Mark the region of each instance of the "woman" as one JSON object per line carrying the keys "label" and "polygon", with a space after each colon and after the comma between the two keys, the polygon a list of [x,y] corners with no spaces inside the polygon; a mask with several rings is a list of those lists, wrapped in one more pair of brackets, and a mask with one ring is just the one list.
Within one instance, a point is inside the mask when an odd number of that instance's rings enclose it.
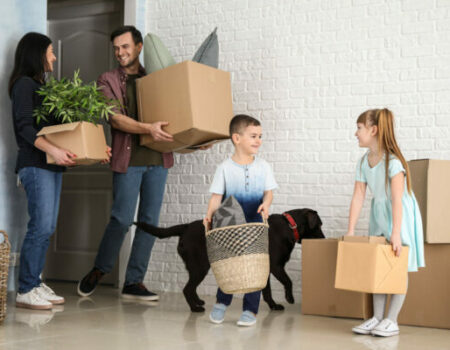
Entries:
{"label": "woman", "polygon": [[[53,72],[53,65],[56,60],[51,42],[47,36],[37,33],[28,33],[19,41],[15,54],[14,67],[9,82],[9,93],[11,98],[14,129],[17,144],[19,149],[16,166],[16,171],[25,190],[28,204],[29,221],[20,256],[19,285],[15,306],[33,309],[51,309],[53,304],[61,304],[65,301],[63,297],[57,295],[41,281],[40,276],[44,266],[46,253],[49,243],[49,239],[56,227],[62,179],[62,173],[66,166],[71,166],[75,164],[74,159],[76,155],[52,144],[43,137],[36,134],[45,126],[59,124],[56,120],[49,116],[47,123],[42,121],[38,126],[33,115],[33,110],[42,104],[42,98],[35,92],[44,84],[45,72]],[[46,153],[50,154],[56,161],[56,165],[46,164]]]}

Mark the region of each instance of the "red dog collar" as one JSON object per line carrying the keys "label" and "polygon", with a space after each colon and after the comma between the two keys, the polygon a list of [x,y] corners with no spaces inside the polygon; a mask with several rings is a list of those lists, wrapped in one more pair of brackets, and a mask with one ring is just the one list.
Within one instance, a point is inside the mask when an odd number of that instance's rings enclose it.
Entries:
{"label": "red dog collar", "polygon": [[300,239],[298,229],[298,227],[295,221],[290,214],[286,213],[281,214],[288,220],[289,226],[293,231],[296,242],[298,242]]}

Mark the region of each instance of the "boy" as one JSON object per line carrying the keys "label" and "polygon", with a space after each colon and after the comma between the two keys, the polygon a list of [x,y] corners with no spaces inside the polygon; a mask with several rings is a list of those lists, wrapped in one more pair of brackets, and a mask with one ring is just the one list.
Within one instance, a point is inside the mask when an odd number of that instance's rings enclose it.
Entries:
{"label": "boy", "polygon": [[[255,157],[261,144],[262,129],[259,121],[247,115],[237,115],[230,121],[230,136],[235,149],[234,155],[219,165],[217,169],[210,189],[211,195],[206,216],[204,220],[204,225],[209,228],[211,224],[213,214],[219,207],[223,199],[233,195],[242,206],[247,222],[262,222],[262,217],[268,218],[269,210],[273,197],[272,190],[278,187],[269,164],[260,158]],[[256,322],[256,316],[259,306],[261,291],[244,294],[243,311],[237,324],[239,326],[253,326]],[[211,322],[219,324],[223,322],[226,309],[231,303],[233,295],[223,293],[219,288],[217,292],[217,302],[214,306],[210,315]]]}

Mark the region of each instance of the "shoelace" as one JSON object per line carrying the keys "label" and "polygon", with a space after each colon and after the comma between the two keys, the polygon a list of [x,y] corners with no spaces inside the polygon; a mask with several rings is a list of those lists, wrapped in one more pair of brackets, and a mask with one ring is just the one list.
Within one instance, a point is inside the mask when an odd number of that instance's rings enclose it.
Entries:
{"label": "shoelace", "polygon": [[56,294],[53,290],[44,283],[41,283],[40,287],[44,289],[45,293],[46,291],[48,295],[49,294],[55,296]]}

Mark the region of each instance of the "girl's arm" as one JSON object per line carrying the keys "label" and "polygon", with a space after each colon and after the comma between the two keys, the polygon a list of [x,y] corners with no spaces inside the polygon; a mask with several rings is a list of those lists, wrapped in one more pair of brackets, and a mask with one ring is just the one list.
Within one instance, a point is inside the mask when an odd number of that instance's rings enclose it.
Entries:
{"label": "girl's arm", "polygon": [[345,235],[353,236],[355,227],[361,211],[364,202],[367,184],[363,182],[355,181],[354,191],[350,207],[350,211],[349,218],[347,234]]}
{"label": "girl's arm", "polygon": [[263,201],[261,205],[258,208],[257,212],[261,214],[264,219],[267,219],[269,215],[269,209],[271,204],[273,200],[273,191],[271,190],[269,190],[264,192]]}
{"label": "girl's arm", "polygon": [[213,193],[210,198],[206,215],[203,221],[204,226],[208,229],[210,228],[212,219],[212,216],[214,213],[219,207],[221,203],[223,195],[219,194]]}
{"label": "girl's arm", "polygon": [[397,254],[395,255],[399,257],[402,249],[401,237],[400,232],[401,232],[402,216],[402,199],[404,191],[404,174],[405,173],[401,172],[391,178],[391,198],[392,206],[393,226],[391,236],[391,243],[393,251]]}

